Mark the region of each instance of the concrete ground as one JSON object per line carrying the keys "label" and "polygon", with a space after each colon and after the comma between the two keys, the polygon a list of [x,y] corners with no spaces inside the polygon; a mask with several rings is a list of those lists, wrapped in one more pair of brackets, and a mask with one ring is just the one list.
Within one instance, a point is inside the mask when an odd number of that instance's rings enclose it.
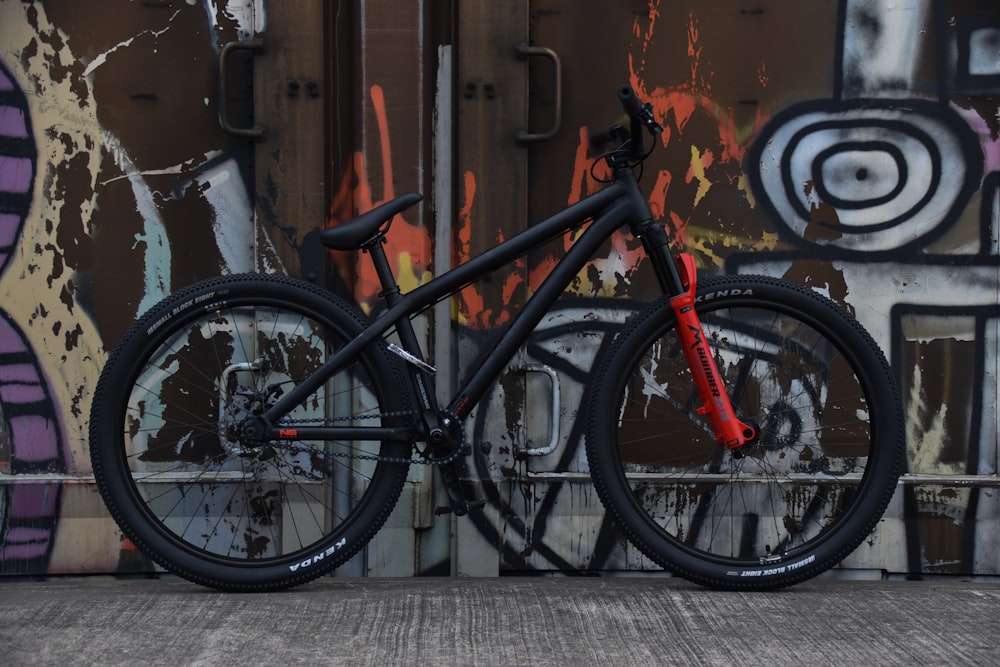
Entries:
{"label": "concrete ground", "polygon": [[564,665],[568,666],[671,665],[1000,665],[1000,583],[949,580],[887,582],[818,580],[773,593],[716,592],[665,576],[610,578],[503,578],[325,579],[288,592],[263,594],[223,594],[177,579],[56,578],[38,582],[0,580],[0,665],[421,665]]}

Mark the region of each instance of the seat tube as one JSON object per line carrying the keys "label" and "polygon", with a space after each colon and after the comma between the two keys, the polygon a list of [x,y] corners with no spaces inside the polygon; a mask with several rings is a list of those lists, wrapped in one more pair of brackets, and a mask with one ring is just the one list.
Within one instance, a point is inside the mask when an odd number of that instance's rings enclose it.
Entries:
{"label": "seat tube", "polygon": [[[440,419],[436,397],[427,374],[422,368],[426,366],[418,339],[410,319],[403,315],[394,325],[403,349],[416,361],[409,373],[417,399],[425,416],[425,421],[429,427]],[[385,300],[390,309],[402,299],[400,290],[391,270],[384,248],[384,240],[380,238],[365,249],[370,255],[383,290],[380,296]],[[410,359],[401,355],[409,363]]]}

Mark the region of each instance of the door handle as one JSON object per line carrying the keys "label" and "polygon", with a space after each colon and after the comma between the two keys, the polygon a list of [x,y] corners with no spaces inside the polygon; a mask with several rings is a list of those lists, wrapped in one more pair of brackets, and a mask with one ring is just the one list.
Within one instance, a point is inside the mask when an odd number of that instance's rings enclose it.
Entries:
{"label": "door handle", "polygon": [[529,372],[542,373],[550,378],[552,395],[551,404],[551,428],[549,442],[544,446],[514,452],[516,457],[539,456],[545,456],[555,451],[560,443],[560,417],[561,407],[559,378],[557,372],[549,366],[543,365],[528,365],[522,369],[525,374]]}
{"label": "door handle", "polygon": [[557,53],[548,47],[531,46],[524,44],[519,44],[516,48],[516,52],[521,59],[526,60],[530,57],[542,57],[552,62],[554,78],[554,117],[552,126],[546,132],[532,133],[527,130],[522,130],[517,133],[517,143],[525,144],[542,142],[551,140],[557,135],[561,125],[562,107],[561,62]]}
{"label": "door handle", "polygon": [[254,123],[251,127],[236,127],[229,122],[226,92],[228,88],[228,80],[229,58],[235,51],[248,51],[254,54],[262,53],[265,51],[263,38],[255,38],[244,41],[227,43],[222,49],[219,56],[218,120],[221,128],[226,132],[234,136],[251,139],[255,141],[263,140],[266,129],[265,126]]}

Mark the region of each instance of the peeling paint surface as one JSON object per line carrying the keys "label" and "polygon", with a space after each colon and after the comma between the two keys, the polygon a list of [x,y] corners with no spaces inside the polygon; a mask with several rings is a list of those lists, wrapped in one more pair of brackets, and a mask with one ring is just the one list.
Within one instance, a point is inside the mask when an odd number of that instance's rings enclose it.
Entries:
{"label": "peeling paint surface", "polygon": [[[806,284],[844,305],[881,342],[903,390],[907,423],[908,473],[928,482],[905,482],[873,539],[846,561],[845,567],[893,571],[980,574],[1000,573],[1000,559],[992,533],[998,514],[997,330],[1000,325],[1000,195],[995,146],[1000,135],[996,46],[986,46],[1000,21],[997,7],[984,2],[853,2],[800,4],[769,1],[751,13],[741,3],[669,3],[650,0],[646,13],[616,16],[595,6],[585,9],[554,1],[533,5],[533,37],[588,73],[586,82],[570,80],[579,94],[563,107],[585,106],[586,115],[547,147],[538,147],[540,168],[532,183],[547,212],[596,189],[585,138],[589,123],[614,116],[613,107],[602,116],[598,91],[615,87],[623,70],[665,127],[661,147],[645,165],[644,184],[652,208],[680,246],[698,257],[703,270],[769,274]],[[501,569],[643,569],[651,566],[604,521],[595,499],[583,500],[579,486],[586,486],[579,418],[570,413],[561,421],[561,445],[554,454],[520,461],[513,453],[528,446],[525,431],[546,432],[545,393],[530,395],[501,429],[489,428],[510,392],[498,390],[496,399],[478,415],[491,438],[479,470],[496,481],[488,495],[498,508],[487,534],[501,546]],[[621,238],[571,288],[581,297],[644,296],[643,258]],[[558,371],[563,394],[580,394],[591,372],[593,349],[576,341],[549,348],[551,332],[542,328],[527,349],[525,364],[551,363]],[[599,39],[587,13],[602,15],[601,30],[629,36],[627,51],[604,38],[599,65],[587,49],[575,50],[567,35],[586,45]],[[529,270],[536,285],[564,249],[537,254]],[[590,313],[597,321],[617,321],[596,299]],[[589,338],[608,335],[583,323],[570,329]],[[580,515],[591,516],[591,526],[581,529]]]}
{"label": "peeling paint surface", "polygon": [[[69,4],[0,2],[0,233],[4,309],[0,329],[0,435],[0,497],[0,574],[125,569],[143,561],[119,536],[92,487],[64,483],[90,473],[86,434],[91,392],[107,350],[137,314],[181,284],[225,270],[249,270],[252,211],[243,167],[233,158],[230,143],[216,130],[213,63],[221,46],[237,34],[250,35],[255,28],[254,3],[179,3],[171,7],[134,4],[96,9]],[[192,115],[205,119],[203,132]]]}
{"label": "peeling paint surface", "polygon": [[[705,272],[766,273],[804,283],[846,306],[884,347],[903,390],[909,482],[900,491],[874,537],[848,560],[847,567],[914,573],[1000,574],[998,403],[1000,326],[1000,11],[992,0],[766,1],[751,9],[736,0],[620,3],[558,0],[490,3],[483,15],[510,14],[514,26],[497,23],[483,72],[528,67],[528,90],[507,91],[483,77],[454,81],[456,106],[492,103],[500,120],[461,140],[474,146],[548,123],[553,106],[546,63],[513,63],[512,44],[524,40],[556,48],[566,67],[562,127],[554,141],[523,149],[506,182],[459,161],[449,183],[432,182],[427,162],[434,68],[432,36],[445,24],[435,3],[404,2],[385,13],[382,3],[364,0],[347,32],[356,43],[336,47],[357,57],[350,84],[323,78],[356,114],[315,132],[334,158],[322,192],[297,191],[294,196],[322,198],[322,224],[334,225],[408,190],[423,190],[427,203],[396,217],[387,248],[404,291],[447,269],[434,264],[428,213],[446,196],[452,208],[453,262],[459,263],[529,223],[593,193],[608,174],[592,167],[588,133],[621,115],[611,91],[627,82],[650,104],[665,129],[641,181],[653,211],[678,247],[694,254]],[[90,484],[86,433],[91,391],[107,351],[139,313],[166,294],[205,276],[246,270],[291,271],[296,261],[332,266],[333,282],[370,313],[377,310],[378,282],[365,257],[323,256],[309,248],[308,223],[279,219],[271,206],[287,193],[266,178],[289,168],[294,149],[264,151],[219,130],[218,59],[224,45],[275,30],[264,0],[188,0],[170,3],[0,2],[0,574],[147,569],[151,566],[119,536]],[[469,477],[480,479],[489,507],[471,520],[504,571],[649,569],[650,563],[621,541],[587,482],[578,410],[599,348],[656,287],[638,242],[619,233],[581,273],[523,351],[519,366],[547,366],[558,376],[561,405],[553,419],[548,375],[511,367],[466,429],[475,446]],[[451,303],[456,356],[469,365],[549,273],[572,239],[535,249],[518,264],[460,292]],[[448,571],[447,526],[432,519],[408,542],[410,567],[421,572]],[[235,66],[226,100],[238,121],[248,121],[248,73]],[[527,190],[527,213],[495,207],[497,186]],[[528,12],[530,31],[508,41],[519,15]],[[534,457],[523,453],[544,445],[555,431],[556,449]],[[287,78],[305,81],[290,50]],[[284,79],[263,93],[288,96]],[[392,533],[416,532],[402,518]],[[271,118],[270,131],[280,135],[282,118]]]}

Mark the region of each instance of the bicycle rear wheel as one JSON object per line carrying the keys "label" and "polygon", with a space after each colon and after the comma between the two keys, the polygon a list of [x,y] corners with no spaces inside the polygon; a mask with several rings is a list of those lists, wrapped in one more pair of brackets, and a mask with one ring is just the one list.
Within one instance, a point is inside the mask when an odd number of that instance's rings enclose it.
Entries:
{"label": "bicycle rear wheel", "polygon": [[657,302],[625,326],[601,362],[591,398],[587,453],[599,497],[633,544],[656,563],[681,576],[711,587],[765,590],[790,585],[816,575],[839,563],[869,535],[891,498],[901,469],[903,424],[898,393],[886,360],[866,331],[830,301],[805,288],[766,277],[736,276],[704,280],[698,291],[697,311],[738,417],[756,426],[759,437],[736,452],[717,445],[707,421],[696,411],[701,405],[674,329],[676,321],[667,298]]}
{"label": "bicycle rear wheel", "polygon": [[[357,309],[308,283],[285,277],[248,274],[209,280],[176,293],[150,310],[124,334],[101,374],[93,400],[90,430],[91,457],[98,487],[110,511],[127,537],[162,567],[200,584],[227,590],[265,590],[297,585],[334,569],[358,552],[385,522],[403,487],[408,465],[383,459],[409,460],[409,442],[242,442],[238,426],[264,409],[363,330],[364,319]],[[408,406],[399,371],[380,345],[372,345],[287,416],[289,429],[333,420],[339,425],[399,425]]]}

